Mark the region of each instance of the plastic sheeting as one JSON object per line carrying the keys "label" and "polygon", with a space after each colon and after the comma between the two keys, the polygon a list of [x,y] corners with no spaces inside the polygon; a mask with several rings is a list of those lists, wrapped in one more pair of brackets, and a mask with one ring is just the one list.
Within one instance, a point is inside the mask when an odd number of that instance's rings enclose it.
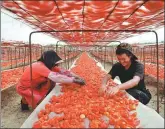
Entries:
{"label": "plastic sheeting", "polygon": [[[57,31],[66,30],[81,30],[80,32],[76,32],[52,33],[52,37],[53,36],[61,40],[76,41],[82,43],[86,41],[90,41],[92,40],[97,41],[102,39],[111,40],[119,40],[124,39],[131,36],[134,36],[134,32],[129,33],[121,32],[120,33],[104,32],[103,33],[98,31],[97,30],[135,30],[141,29],[145,30],[151,30],[155,29],[164,25],[164,0],[140,0],[136,1],[132,0],[123,1],[111,0],[107,1],[99,0],[89,0],[91,1],[85,0],[52,0],[46,1],[48,0],[33,1],[29,0],[23,1],[14,0],[12,1],[3,1],[1,6],[7,10],[17,15],[31,25],[32,25],[37,29],[39,29],[43,31],[48,30],[46,31],[53,30]],[[84,30],[96,30],[96,32],[84,32]]]}

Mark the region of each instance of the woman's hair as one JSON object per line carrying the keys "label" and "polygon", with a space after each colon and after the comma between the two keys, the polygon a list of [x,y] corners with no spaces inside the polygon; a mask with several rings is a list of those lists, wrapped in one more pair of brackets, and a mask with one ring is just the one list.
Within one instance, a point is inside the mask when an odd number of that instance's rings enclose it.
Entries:
{"label": "woman's hair", "polygon": [[39,61],[43,62],[47,68],[49,68],[50,70],[56,65],[54,64],[60,60],[62,60],[57,54],[54,50],[47,50],[49,51],[45,51],[38,60]]}
{"label": "woman's hair", "polygon": [[130,57],[131,57],[131,61],[134,61],[138,59],[133,53],[131,45],[127,43],[122,43],[118,45],[116,51],[116,55],[120,55],[125,54]]}
{"label": "woman's hair", "polygon": [[133,55],[135,54],[131,54],[133,53],[127,50],[123,49],[118,48],[120,49],[116,49],[116,55],[120,55],[125,54],[130,57],[131,57],[131,61],[134,61],[138,59]]}
{"label": "woman's hair", "polygon": [[116,55],[120,55],[125,54],[128,56],[132,56],[132,53],[127,50],[123,49],[116,49]]}

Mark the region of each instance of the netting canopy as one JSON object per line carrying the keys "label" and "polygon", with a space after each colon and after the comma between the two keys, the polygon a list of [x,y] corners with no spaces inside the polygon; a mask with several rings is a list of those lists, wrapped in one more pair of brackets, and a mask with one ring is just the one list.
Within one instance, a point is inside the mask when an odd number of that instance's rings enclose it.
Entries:
{"label": "netting canopy", "polygon": [[[37,30],[46,31],[76,30],[81,30],[73,32],[73,31],[51,33],[51,35],[60,40],[67,40],[69,44],[79,43],[77,44],[84,43],[91,44],[95,43],[89,41],[112,40],[121,40],[135,35],[135,32],[130,33],[120,32],[119,33],[113,32],[101,32],[98,30],[153,30],[159,27],[164,26],[164,0],[142,0],[138,1],[132,0],[125,1],[117,0],[90,0],[92,1],[86,0],[42,0],[38,1],[24,0],[20,1],[16,0],[9,1],[3,1],[1,6],[7,10],[17,15],[22,19],[23,19],[30,24],[35,26]],[[93,32],[89,32],[84,30],[96,30]]]}

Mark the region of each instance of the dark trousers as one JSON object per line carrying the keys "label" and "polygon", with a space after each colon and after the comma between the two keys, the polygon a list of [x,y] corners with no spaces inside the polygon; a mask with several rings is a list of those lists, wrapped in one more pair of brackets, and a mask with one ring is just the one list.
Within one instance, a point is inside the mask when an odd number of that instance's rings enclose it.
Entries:
{"label": "dark trousers", "polygon": [[138,100],[145,105],[148,104],[151,98],[151,94],[150,94],[149,90],[143,90],[143,91],[136,89],[129,89],[131,90],[127,90],[127,94],[128,93],[136,99]]}

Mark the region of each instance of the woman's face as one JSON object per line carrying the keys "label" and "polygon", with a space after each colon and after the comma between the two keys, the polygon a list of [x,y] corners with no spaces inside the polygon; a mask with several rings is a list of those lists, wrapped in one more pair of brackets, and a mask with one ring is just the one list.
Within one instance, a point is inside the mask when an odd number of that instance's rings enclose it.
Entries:
{"label": "woman's face", "polygon": [[122,65],[122,66],[126,67],[130,65],[131,63],[131,57],[126,55],[125,52],[124,54],[118,55],[116,55],[118,59],[118,60]]}

